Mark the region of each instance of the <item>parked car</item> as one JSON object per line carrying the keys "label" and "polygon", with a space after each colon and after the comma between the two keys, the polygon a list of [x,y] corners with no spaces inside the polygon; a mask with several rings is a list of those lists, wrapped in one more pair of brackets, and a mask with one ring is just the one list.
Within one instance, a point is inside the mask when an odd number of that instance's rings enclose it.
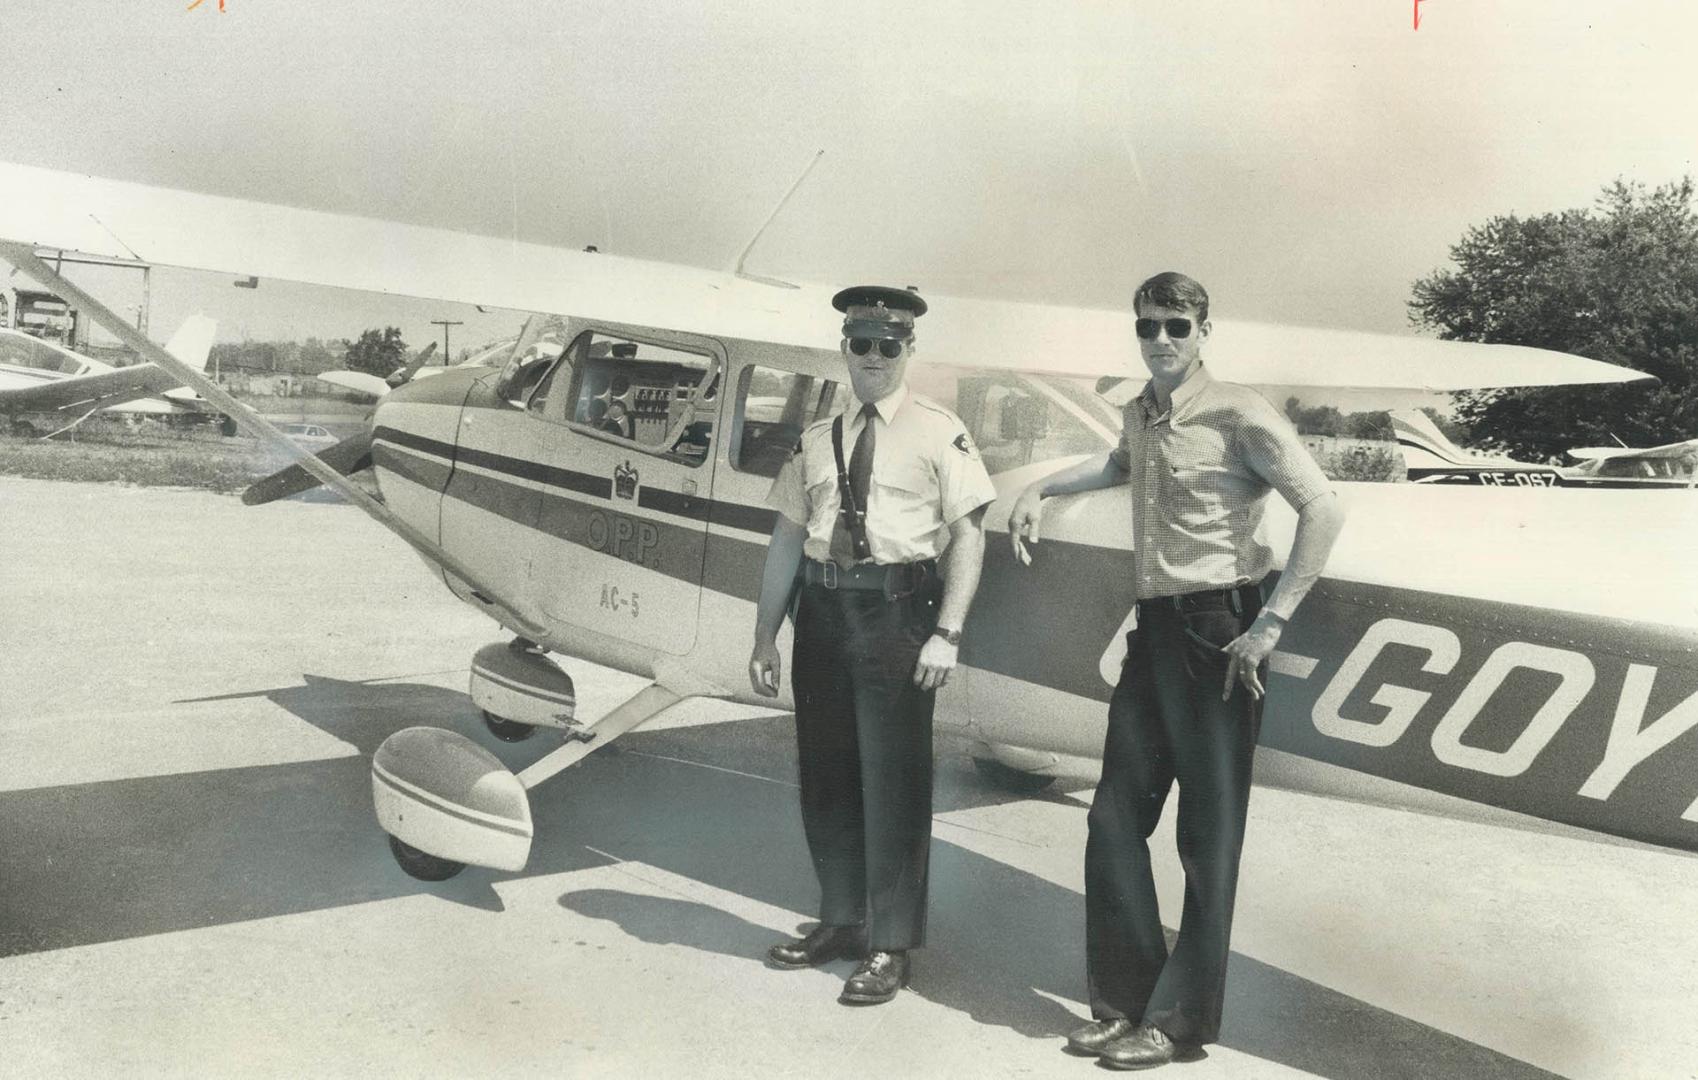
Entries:
{"label": "parked car", "polygon": [[322,426],[313,424],[285,423],[278,426],[282,433],[297,445],[315,452],[336,444],[339,440]]}

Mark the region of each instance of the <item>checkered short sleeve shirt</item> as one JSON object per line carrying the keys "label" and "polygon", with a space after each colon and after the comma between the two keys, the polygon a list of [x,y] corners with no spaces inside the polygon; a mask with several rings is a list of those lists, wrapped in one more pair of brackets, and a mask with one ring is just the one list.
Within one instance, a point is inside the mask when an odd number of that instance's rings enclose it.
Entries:
{"label": "checkered short sleeve shirt", "polygon": [[1213,380],[1201,367],[1174,391],[1169,411],[1161,413],[1149,386],[1124,406],[1122,439],[1111,458],[1127,474],[1133,500],[1135,589],[1140,600],[1258,582],[1272,569],[1273,558],[1262,529],[1266,495],[1276,490],[1295,510],[1332,489],[1330,483],[1301,443],[1288,420],[1254,389]]}

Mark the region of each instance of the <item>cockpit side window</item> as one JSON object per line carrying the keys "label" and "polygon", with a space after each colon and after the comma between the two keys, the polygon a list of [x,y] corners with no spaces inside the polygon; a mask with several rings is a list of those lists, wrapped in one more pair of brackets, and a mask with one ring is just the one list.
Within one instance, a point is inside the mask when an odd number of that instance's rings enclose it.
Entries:
{"label": "cockpit side window", "polygon": [[624,338],[600,332],[584,332],[573,341],[559,367],[566,374],[551,376],[535,392],[547,398],[540,414],[644,451],[694,467],[708,459],[718,404],[719,363],[716,357],[672,346]]}
{"label": "cockpit side window", "polygon": [[1100,453],[1118,444],[1120,429],[1119,413],[1097,396],[1089,379],[1007,370],[972,369],[917,362],[909,367],[908,376],[913,390],[953,410],[967,427],[991,475],[1035,462],[1075,455]]}
{"label": "cockpit side window", "polygon": [[754,365],[744,367],[739,376],[732,430],[734,438],[730,459],[732,466],[740,471],[774,478],[791,455],[805,427],[842,410],[846,393],[839,383],[815,376]]}

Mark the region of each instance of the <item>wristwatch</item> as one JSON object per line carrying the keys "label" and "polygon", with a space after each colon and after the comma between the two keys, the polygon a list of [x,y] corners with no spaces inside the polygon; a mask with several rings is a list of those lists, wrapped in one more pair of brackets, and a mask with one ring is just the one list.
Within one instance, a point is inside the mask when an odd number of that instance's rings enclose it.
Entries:
{"label": "wristwatch", "polygon": [[942,638],[952,646],[959,646],[962,639],[962,634],[960,630],[950,629],[942,626],[938,626],[933,630],[933,635]]}

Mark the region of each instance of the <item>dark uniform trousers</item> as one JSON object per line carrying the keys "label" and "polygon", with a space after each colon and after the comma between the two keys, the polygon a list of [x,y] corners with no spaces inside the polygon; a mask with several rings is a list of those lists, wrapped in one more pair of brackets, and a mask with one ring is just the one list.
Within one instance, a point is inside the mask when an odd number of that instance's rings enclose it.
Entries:
{"label": "dark uniform trousers", "polygon": [[833,926],[866,923],[871,949],[891,951],[921,947],[924,940],[933,779],[932,726],[935,691],[921,691],[912,680],[920,650],[935,629],[942,592],[942,580],[932,572],[911,596],[889,599],[877,590],[828,589],[822,584],[804,584],[799,596],[792,665],[803,825],[821,889],[820,922]]}
{"label": "dark uniform trousers", "polygon": [[[1228,701],[1221,700],[1228,659],[1220,648],[1249,627],[1262,601],[1257,585],[1233,593],[1194,594],[1178,601],[1140,601],[1137,627],[1129,636],[1129,653],[1110,705],[1102,775],[1090,813],[1086,861],[1087,963],[1093,1016],[1152,1021],[1176,1041],[1211,1042],[1218,1037],[1239,861],[1244,835],[1253,756],[1261,720],[1261,705],[1236,681]],[[1172,783],[1178,781],[1177,846],[1186,881],[1180,929],[1170,956],[1159,917],[1148,846]],[[1259,673],[1265,687],[1266,664]]]}

